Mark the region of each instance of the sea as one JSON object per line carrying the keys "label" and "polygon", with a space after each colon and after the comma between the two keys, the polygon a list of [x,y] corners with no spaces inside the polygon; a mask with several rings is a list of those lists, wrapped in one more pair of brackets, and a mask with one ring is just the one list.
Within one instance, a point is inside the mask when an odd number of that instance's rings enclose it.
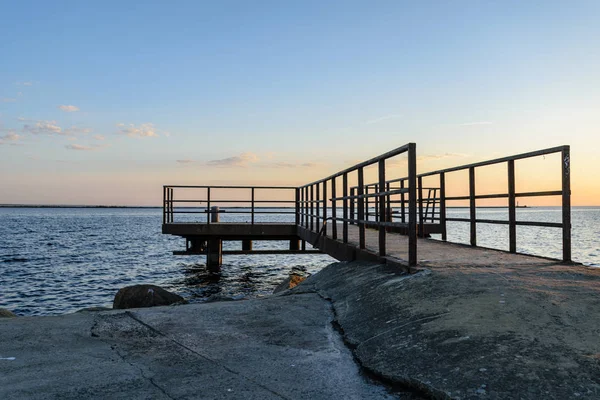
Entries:
{"label": "sea", "polygon": [[[161,234],[162,208],[36,208],[0,207],[0,308],[6,308],[21,316],[69,314],[88,307],[111,307],[116,291],[125,286],[145,283],[159,285],[182,296],[191,302],[238,300],[268,296],[291,272],[310,276],[336,260],[324,254],[288,255],[224,255],[221,276],[213,276],[205,269],[205,256],[174,256],[173,250],[185,250],[185,239]],[[572,242],[573,260],[592,267],[600,267],[600,207],[572,207]],[[518,252],[561,259],[561,229],[518,226],[517,234]],[[478,246],[508,250],[508,227],[504,225],[477,224]],[[517,209],[517,221],[561,222],[561,209],[557,207],[533,207]],[[469,223],[452,222],[448,224],[448,241],[469,243]],[[508,218],[507,209],[477,208],[477,218],[504,220]],[[286,248],[287,242],[255,241],[254,249]],[[270,222],[291,222],[295,216],[288,214],[267,214]],[[244,220],[248,215],[223,213],[220,218],[223,222]],[[448,216],[468,218],[468,209],[448,209]],[[241,242],[225,242],[224,249],[241,249]]]}

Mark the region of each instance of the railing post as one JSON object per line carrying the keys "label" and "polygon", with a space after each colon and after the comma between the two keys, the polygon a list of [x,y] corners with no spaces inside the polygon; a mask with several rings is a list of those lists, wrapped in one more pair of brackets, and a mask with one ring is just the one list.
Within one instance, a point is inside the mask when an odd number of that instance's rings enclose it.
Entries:
{"label": "railing post", "polygon": [[508,163],[508,208],[509,230],[509,251],[512,253],[516,253],[516,215],[515,176],[515,164],[514,160],[509,160]]}
{"label": "railing post", "polygon": [[350,220],[351,218],[350,224],[354,225],[355,223],[354,221],[356,220],[355,215],[355,188],[350,188],[350,195],[351,199],[349,199],[350,203]]}
{"label": "railing post", "polygon": [[300,224],[300,190],[301,189],[297,188],[295,190],[295,213],[296,211],[295,218],[295,224],[298,225]]}
{"label": "railing post", "polygon": [[163,225],[166,224],[167,220],[166,218],[167,204],[167,189],[164,185],[163,187]]}
{"label": "railing post", "polygon": [[305,186],[304,189],[304,216],[304,227],[308,229],[309,227],[309,202],[308,204],[309,196],[309,190],[308,186]]}
{"label": "railing post", "polygon": [[571,254],[571,199],[570,176],[570,168],[571,164],[570,155],[570,146],[565,146],[561,153],[562,175],[562,225],[563,255],[563,262],[571,262],[572,255]]}
{"label": "railing post", "polygon": [[416,172],[417,168],[416,163],[416,143],[409,143],[408,154],[408,170],[409,200],[409,221],[408,225],[409,247],[409,271],[411,266],[417,266],[417,234],[416,230],[417,226],[416,224],[417,212],[417,192],[416,188],[417,184]]}
{"label": "railing post", "polygon": [[348,200],[349,202],[348,195],[348,177],[347,173],[343,173],[343,177],[343,220],[344,218],[343,225],[343,242],[346,243],[348,242]]}
{"label": "railing post", "polygon": [[364,191],[363,193],[365,197],[364,198],[364,217],[363,219],[368,222],[369,220],[369,199],[368,194],[369,196],[369,186],[367,185],[365,186],[364,187]]}
{"label": "railing post", "polygon": [[174,200],[173,202],[174,196],[174,188],[170,188],[170,222],[173,222],[174,220]]}
{"label": "railing post", "polygon": [[359,167],[358,170],[358,207],[358,215],[359,237],[359,248],[363,250],[366,246],[365,239],[365,206],[364,189],[365,191],[364,180],[363,167]]}
{"label": "railing post", "polygon": [[443,171],[440,175],[440,222],[442,229],[442,240],[445,241],[447,240],[447,232],[446,209],[446,197],[445,178],[445,174]]}
{"label": "railing post", "polygon": [[314,229],[314,185],[310,185],[310,230],[313,231]]}
{"label": "railing post", "polygon": [[[393,211],[391,203],[391,196],[389,193],[386,197],[386,209],[385,213],[387,222],[393,222]],[[390,192],[391,190],[391,185],[388,181],[388,183],[386,183],[386,191]],[[392,227],[389,226],[385,229],[389,232],[392,232]]]}
{"label": "railing post", "polygon": [[327,201],[328,203],[327,196],[327,182],[325,179],[323,182],[323,199],[322,197],[323,203],[323,214],[322,212],[323,218],[323,228],[322,226],[323,232],[323,237],[327,237]]}
{"label": "railing post", "polygon": [[331,178],[331,183],[332,211],[332,238],[337,241],[337,200],[336,181],[336,177]]}
{"label": "railing post", "polygon": [[251,189],[251,224],[253,225],[255,222],[255,189],[253,186]]}
{"label": "railing post", "polygon": [[206,210],[207,224],[210,224],[210,213],[209,213],[211,206],[211,191],[209,186],[207,189],[207,208]]}
{"label": "railing post", "polygon": [[470,202],[469,206],[470,214],[470,243],[473,247],[477,245],[476,234],[476,216],[475,181],[475,168],[470,166],[469,171],[469,196]]}
{"label": "railing post", "polygon": [[316,229],[317,233],[320,229],[321,225],[321,209],[320,198],[321,200],[320,191],[320,185],[321,184],[317,183],[315,184],[316,188]]}
{"label": "railing post", "polygon": [[[385,219],[386,212],[385,214],[386,197],[380,194],[385,190],[385,182],[386,178],[385,169],[385,159],[381,159],[378,164],[379,182],[377,186],[378,190],[377,192],[379,195],[377,198],[379,222],[385,222],[386,218]],[[380,257],[386,256],[386,227],[380,223],[379,227],[379,253]]]}
{"label": "railing post", "polygon": [[[405,193],[401,193],[401,223],[406,223],[405,200],[406,202]],[[400,188],[402,189],[406,188],[405,187],[404,179],[400,181]]]}
{"label": "railing post", "polygon": [[418,199],[419,215],[419,236],[424,237],[425,235],[424,227],[423,198],[423,190],[422,177],[418,177],[418,195],[419,201]]}

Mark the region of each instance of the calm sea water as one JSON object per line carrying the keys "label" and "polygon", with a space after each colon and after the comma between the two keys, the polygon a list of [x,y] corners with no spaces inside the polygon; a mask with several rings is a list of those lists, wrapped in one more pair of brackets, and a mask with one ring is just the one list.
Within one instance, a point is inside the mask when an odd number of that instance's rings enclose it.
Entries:
{"label": "calm sea water", "polygon": [[[193,302],[221,299],[238,299],[258,297],[270,294],[275,286],[292,272],[314,273],[335,260],[325,255],[283,255],[225,256],[221,279],[216,280],[207,273],[204,267],[204,256],[173,256],[171,251],[185,249],[184,239],[161,234],[162,211],[158,209],[112,209],[0,208],[0,307],[7,308],[20,315],[47,315],[67,313],[91,306],[111,306],[116,291],[123,286],[141,283],[157,284],[177,293]],[[591,266],[600,267],[600,208],[584,208],[572,209],[573,227],[573,259]],[[561,258],[560,229],[520,227],[517,233],[520,252]],[[479,245],[503,249],[508,249],[508,227],[482,224],[478,229]],[[518,209],[518,220],[560,222],[560,210],[556,208]],[[454,223],[449,228],[449,240],[467,243],[469,224]],[[479,209],[478,218],[507,219],[506,209]],[[254,248],[285,248],[288,242],[255,242]],[[222,213],[222,220],[246,220],[247,216]],[[273,221],[292,221],[292,215],[267,215]],[[453,209],[448,213],[457,216],[467,216],[467,210]],[[242,247],[238,241],[225,244],[231,249]]]}

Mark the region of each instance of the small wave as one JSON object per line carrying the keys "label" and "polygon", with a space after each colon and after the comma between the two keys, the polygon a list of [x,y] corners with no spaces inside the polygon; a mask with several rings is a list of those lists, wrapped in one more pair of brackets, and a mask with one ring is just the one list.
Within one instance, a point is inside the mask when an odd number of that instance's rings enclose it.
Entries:
{"label": "small wave", "polygon": [[30,260],[26,258],[14,257],[15,258],[10,258],[2,260],[2,262],[7,263],[26,262],[30,261]]}

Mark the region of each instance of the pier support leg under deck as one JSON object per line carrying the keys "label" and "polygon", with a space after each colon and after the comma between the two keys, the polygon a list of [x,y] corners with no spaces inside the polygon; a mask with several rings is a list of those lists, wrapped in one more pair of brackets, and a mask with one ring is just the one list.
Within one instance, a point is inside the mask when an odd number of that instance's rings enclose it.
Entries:
{"label": "pier support leg under deck", "polygon": [[206,261],[207,269],[212,273],[220,273],[221,269],[222,261],[222,239],[208,239],[207,254],[207,263]]}
{"label": "pier support leg under deck", "polygon": [[[207,247],[207,263],[206,261],[207,269],[212,273],[220,273],[221,269],[222,261],[222,240],[217,238],[208,240]],[[213,223],[219,223],[219,213],[220,211],[218,206],[214,206],[210,208],[210,221]]]}

